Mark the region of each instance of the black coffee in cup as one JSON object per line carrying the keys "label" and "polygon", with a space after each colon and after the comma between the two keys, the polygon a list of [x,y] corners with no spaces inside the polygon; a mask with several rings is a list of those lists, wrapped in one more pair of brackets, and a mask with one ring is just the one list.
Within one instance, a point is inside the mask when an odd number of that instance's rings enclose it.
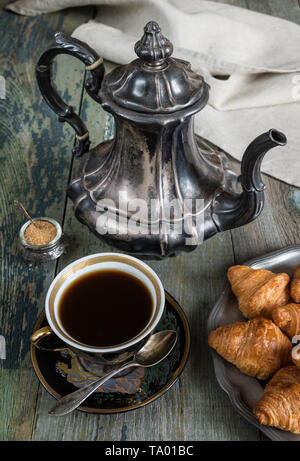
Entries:
{"label": "black coffee in cup", "polygon": [[113,269],[103,269],[86,273],[69,284],[61,296],[58,307],[58,316],[65,331],[75,340],[86,345],[97,347],[107,347],[119,345],[132,339],[140,333],[147,325],[151,318],[153,310],[153,299],[149,289],[143,282],[136,277],[128,273]]}

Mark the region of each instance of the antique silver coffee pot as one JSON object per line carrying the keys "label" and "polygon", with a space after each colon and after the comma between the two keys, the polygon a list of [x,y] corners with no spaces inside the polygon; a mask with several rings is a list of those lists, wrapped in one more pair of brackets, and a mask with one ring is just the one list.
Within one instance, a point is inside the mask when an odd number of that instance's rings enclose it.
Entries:
{"label": "antique silver coffee pot", "polygon": [[[204,240],[219,232],[247,224],[259,216],[264,204],[264,186],[260,173],[260,166],[266,152],[273,147],[286,145],[286,136],[274,129],[257,137],[247,148],[242,159],[240,177],[227,167],[225,154],[216,149],[194,134],[194,116],[208,103],[209,87],[202,77],[194,72],[188,62],[171,57],[174,46],[161,33],[160,27],[152,20],[144,27],[144,35],[135,45],[136,59],[127,65],[119,66],[105,76],[102,58],[87,45],[62,33],[56,33],[54,41],[37,62],[36,73],[39,88],[47,103],[58,115],[60,121],[67,122],[75,129],[77,141],[74,153],[82,157],[76,176],[69,185],[68,194],[73,201],[77,218],[94,232],[119,249],[132,253],[153,257],[164,257],[177,254],[180,250],[191,251]],[[113,116],[115,121],[115,139],[103,142],[90,150],[89,134],[84,122],[62,100],[52,84],[51,77],[52,62],[55,56],[63,53],[69,54],[78,58],[84,63],[91,76],[84,85],[88,94]]]}

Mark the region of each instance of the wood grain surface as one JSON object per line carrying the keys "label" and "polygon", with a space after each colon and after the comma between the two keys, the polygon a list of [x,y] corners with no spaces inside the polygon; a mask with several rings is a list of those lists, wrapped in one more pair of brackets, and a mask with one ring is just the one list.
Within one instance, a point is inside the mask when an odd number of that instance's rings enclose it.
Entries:
{"label": "wood grain surface", "polygon": [[[125,414],[96,416],[77,412],[58,418],[49,417],[48,410],[54,400],[39,383],[32,368],[29,352],[29,338],[38,315],[42,310],[47,289],[56,273],[69,263],[86,254],[114,250],[97,238],[75,219],[71,203],[66,196],[66,187],[78,161],[72,159],[71,152],[75,137],[71,128],[58,122],[56,117],[40,96],[34,77],[34,67],[39,55],[47,46],[56,30],[61,30],[70,34],[75,27],[93,17],[94,7],[85,7],[34,17],[21,17],[4,10],[0,12],[0,73],[6,80],[6,99],[0,100],[0,227],[1,274],[0,281],[0,334],[5,337],[7,345],[7,359],[0,362],[0,440],[150,440],[259,440],[263,438],[260,432],[240,417],[232,407],[227,396],[219,387],[216,381],[207,340],[206,322],[211,309],[218,298],[226,281],[226,271],[229,266],[290,244],[299,243],[300,190],[264,175],[267,187],[265,208],[260,218],[245,227],[217,235],[206,242],[193,252],[163,261],[148,262],[158,274],[167,290],[176,298],[185,311],[191,326],[192,343],[189,361],[181,377],[168,393],[150,405]],[[29,268],[18,255],[16,248],[17,233],[24,218],[13,207],[13,199],[19,199],[33,216],[51,216],[59,220],[70,239],[69,251],[55,263]],[[82,64],[74,58],[61,55],[57,60],[54,82],[66,101],[74,106],[88,125],[93,145],[114,135],[114,120],[82,91],[84,72]],[[230,0],[223,2],[278,16],[300,23],[300,8],[297,0]],[[239,170],[239,164],[232,159],[233,168]],[[106,63],[106,70],[112,69],[113,64]]]}

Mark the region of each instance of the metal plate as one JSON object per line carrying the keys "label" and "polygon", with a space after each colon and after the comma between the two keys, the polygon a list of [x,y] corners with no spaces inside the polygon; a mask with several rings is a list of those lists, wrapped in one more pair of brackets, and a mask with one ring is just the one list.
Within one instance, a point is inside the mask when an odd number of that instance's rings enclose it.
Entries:
{"label": "metal plate", "polygon": [[[237,368],[233,365],[227,362],[212,349],[213,360],[216,377],[220,386],[228,395],[233,405],[239,413],[243,417],[259,429],[272,440],[279,441],[300,441],[300,434],[296,435],[286,431],[262,425],[257,420],[253,414],[252,409],[260,398],[263,392],[263,387],[260,381],[244,374]],[[291,277],[296,266],[300,261],[300,245],[286,247],[282,249],[251,260],[245,263],[255,269],[265,269],[270,270],[276,273],[287,272]],[[212,310],[208,320],[208,333],[220,326],[237,322],[245,319],[238,308],[237,298],[233,295],[229,282],[228,282],[220,298]]]}

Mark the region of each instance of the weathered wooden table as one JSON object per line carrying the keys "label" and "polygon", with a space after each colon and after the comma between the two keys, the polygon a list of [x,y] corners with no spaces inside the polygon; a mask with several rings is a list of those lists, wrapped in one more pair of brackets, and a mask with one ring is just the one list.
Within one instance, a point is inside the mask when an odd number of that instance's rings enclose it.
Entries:
{"label": "weathered wooden table", "polygon": [[[43,309],[46,291],[56,273],[71,261],[88,254],[112,249],[86,230],[73,216],[72,205],[66,196],[66,189],[74,167],[71,151],[74,141],[74,133],[70,127],[58,124],[56,117],[43,100],[37,88],[34,73],[35,63],[57,29],[70,34],[77,25],[94,17],[94,7],[85,7],[34,17],[21,17],[5,11],[0,11],[0,74],[6,80],[6,99],[0,99],[0,226],[1,230],[0,333],[6,338],[7,358],[0,361],[1,372],[0,379],[0,440],[153,440],[158,441],[181,440],[258,440],[263,438],[259,431],[240,418],[217,383],[207,342],[206,322],[207,318],[225,283],[227,267],[287,245],[299,243],[300,190],[268,177],[263,177],[267,187],[265,208],[260,218],[246,227],[217,235],[190,254],[182,254],[176,258],[150,264],[159,275],[168,291],[181,303],[190,321],[192,340],[189,362],[179,380],[170,391],[152,404],[132,412],[108,416],[96,416],[77,412],[61,418],[49,417],[47,412],[54,400],[38,382],[31,364],[29,338],[38,315]],[[12,204],[14,199],[21,200],[33,216],[51,216],[57,219],[71,238],[71,247],[68,253],[56,262],[29,269],[16,251],[17,233],[24,219]],[[68,56],[58,57],[59,66],[54,79],[63,93],[64,100],[73,105],[88,124],[92,140],[107,139],[113,135],[113,121],[96,103],[82,92],[84,72],[80,62]],[[285,18],[300,24],[300,6],[297,0],[227,0],[232,4]],[[0,1],[3,7],[8,1]]]}

